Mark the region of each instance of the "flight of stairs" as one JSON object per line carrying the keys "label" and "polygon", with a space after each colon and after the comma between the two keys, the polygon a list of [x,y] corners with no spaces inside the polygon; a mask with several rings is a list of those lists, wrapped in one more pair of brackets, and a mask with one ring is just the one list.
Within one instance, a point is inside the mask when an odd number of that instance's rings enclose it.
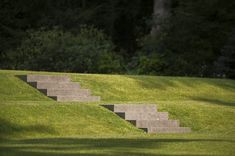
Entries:
{"label": "flight of stairs", "polygon": [[79,83],[73,82],[71,82],[70,78],[67,76],[61,76],[43,75],[25,75],[20,77],[22,78],[22,79],[32,86],[36,88],[47,96],[57,101],[70,101],[87,102],[91,102],[100,101],[100,97],[98,96],[91,96],[91,93],[89,89],[81,89]]}
{"label": "flight of stairs", "polygon": [[146,104],[148,105],[140,104],[112,104],[108,105],[101,105],[104,107],[112,111],[119,116],[127,121],[128,121],[138,128],[142,129],[148,133],[186,133],[191,132],[191,129],[187,127],[180,127],[180,124],[178,120],[169,120],[168,117],[168,113],[166,112],[157,112],[157,110],[156,105],[152,104]]}

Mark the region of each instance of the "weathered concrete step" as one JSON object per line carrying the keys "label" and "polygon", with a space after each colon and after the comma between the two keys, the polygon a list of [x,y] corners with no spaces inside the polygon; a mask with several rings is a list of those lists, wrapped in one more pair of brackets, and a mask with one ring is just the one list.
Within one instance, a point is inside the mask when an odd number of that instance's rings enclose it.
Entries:
{"label": "weathered concrete step", "polygon": [[62,95],[78,96],[80,95],[85,96],[89,96],[90,94],[90,90],[88,89],[66,89],[60,88],[62,89],[39,89],[41,92],[48,96],[57,96],[61,95],[64,96]]}
{"label": "weathered concrete step", "polygon": [[127,120],[134,125],[139,128],[157,127],[179,127],[179,121],[177,120]]}
{"label": "weathered concrete step", "polygon": [[191,129],[187,127],[152,127],[148,128],[142,128],[149,133],[187,133],[191,132]]}
{"label": "weathered concrete step", "polygon": [[30,75],[22,75],[18,77],[25,81],[32,86],[36,88],[40,91],[42,92],[49,97],[58,101],[70,101],[85,102],[89,102],[100,101],[100,97],[96,96],[91,96],[90,90],[88,89],[82,89],[80,88],[80,84],[75,82],[71,82],[69,77],[67,76],[47,75],[34,75],[28,74]]}
{"label": "weathered concrete step", "polygon": [[115,112],[116,114],[126,120],[168,120],[168,112],[162,112],[148,113],[144,113],[140,112],[142,113],[130,112]]}
{"label": "weathered concrete step", "polygon": [[70,90],[75,89],[80,89],[80,85],[79,83],[71,82],[65,82],[67,83],[59,82],[60,83],[56,82],[29,82],[30,85],[38,89],[68,89],[66,90],[72,89]]}
{"label": "weathered concrete step", "polygon": [[98,96],[48,96],[51,98],[57,101],[63,102],[68,101],[72,101],[87,102],[93,102],[100,101],[100,97]]}
{"label": "weathered concrete step", "polygon": [[149,133],[184,133],[191,132],[191,129],[186,127],[179,127],[179,121],[177,120],[168,120],[168,112],[157,112],[157,108],[156,105],[148,105],[148,106],[140,104],[139,105],[123,104],[118,104],[112,105],[103,105],[102,106],[107,108],[112,111],[118,115],[122,118],[130,122],[137,127],[144,130]]}
{"label": "weathered concrete step", "polygon": [[70,78],[67,76],[63,76],[47,75],[27,75],[26,77],[26,81],[29,82],[70,82]]}
{"label": "weathered concrete step", "polygon": [[156,105],[152,104],[111,104],[107,105],[101,105],[104,107],[114,112],[156,112],[157,110]]}

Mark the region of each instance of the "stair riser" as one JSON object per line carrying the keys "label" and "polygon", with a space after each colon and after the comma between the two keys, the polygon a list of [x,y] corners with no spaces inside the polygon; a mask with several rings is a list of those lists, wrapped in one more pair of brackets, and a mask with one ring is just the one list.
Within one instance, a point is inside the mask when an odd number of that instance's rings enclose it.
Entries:
{"label": "stair riser", "polygon": [[52,76],[36,75],[29,75],[26,77],[26,81],[29,82],[33,82],[37,81],[44,82],[70,82],[70,78],[66,76]]}

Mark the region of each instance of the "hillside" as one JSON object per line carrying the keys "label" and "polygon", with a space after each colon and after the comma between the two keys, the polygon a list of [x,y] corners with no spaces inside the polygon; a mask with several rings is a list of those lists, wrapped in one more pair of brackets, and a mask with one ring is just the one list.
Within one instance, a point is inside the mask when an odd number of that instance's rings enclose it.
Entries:
{"label": "hillside", "polygon": [[[19,154],[26,155],[30,155],[34,154],[41,155],[58,155],[56,149],[60,151],[59,155],[73,155],[80,154],[89,155],[118,155],[122,154],[131,155],[154,155],[158,154],[167,155],[206,155],[210,154],[217,155],[223,154],[228,156],[235,152],[235,81],[226,79],[217,79],[174,77],[142,76],[118,75],[82,74],[67,74],[71,76],[72,80],[80,83],[82,87],[91,89],[94,95],[98,95],[102,97],[102,101],[98,103],[62,103],[56,102],[48,98],[35,89],[28,85],[16,76],[20,75],[39,72],[0,70],[0,134],[2,142],[0,146],[1,155],[15,155]],[[183,126],[191,127],[193,131],[191,134],[151,135],[147,134],[121,119],[107,110],[98,105],[109,103],[156,103],[160,111],[169,111],[171,119],[179,119]],[[66,74],[64,73],[52,73],[40,72],[40,74]],[[75,148],[69,148],[70,145]],[[92,147],[93,151],[89,151]],[[109,152],[115,152],[111,154]]]}

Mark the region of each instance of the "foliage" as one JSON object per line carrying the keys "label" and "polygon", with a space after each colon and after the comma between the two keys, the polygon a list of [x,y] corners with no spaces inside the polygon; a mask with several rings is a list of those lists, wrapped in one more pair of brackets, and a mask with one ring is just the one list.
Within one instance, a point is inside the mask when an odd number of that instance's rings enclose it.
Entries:
{"label": "foliage", "polygon": [[46,30],[42,29],[38,31],[29,31],[28,36],[16,50],[7,52],[8,58],[10,58],[9,62],[9,66],[14,69],[23,69],[36,70],[55,71],[86,72],[95,73],[93,72],[106,73],[112,73],[119,72],[121,69],[120,57],[119,57],[113,52],[114,46],[107,36],[97,29],[92,27],[87,27],[85,26],[81,28],[80,34],[74,35],[68,32],[64,32],[58,29]]}
{"label": "foliage", "polygon": [[[71,1],[63,0],[54,1],[48,0],[33,1],[27,0],[14,0],[16,1],[0,0],[0,43],[1,41],[0,50],[0,55],[5,55],[9,49],[13,49],[18,46],[25,36],[25,31],[31,29],[37,30],[42,27],[49,29],[56,26],[67,32],[79,33],[81,25],[93,25],[98,28],[104,30],[106,34],[111,37],[119,52],[128,60],[135,52],[136,45],[135,41],[137,37],[141,36],[147,32],[145,21],[145,19],[150,19],[152,12],[152,1],[138,0],[133,1],[119,0],[112,1],[108,0],[102,0],[96,1],[92,0],[69,0]],[[0,62],[5,60],[0,57]],[[4,68],[1,64],[0,68]],[[121,51],[118,49],[124,49]]]}
{"label": "foliage", "polygon": [[226,77],[235,78],[235,28],[231,34],[231,35],[226,44],[222,49],[221,51],[221,55],[218,59],[215,64],[217,68],[217,73],[215,74],[219,74],[216,76]]}
{"label": "foliage", "polygon": [[[222,63],[221,59],[231,56],[224,50],[230,37],[235,24],[235,0],[229,0],[225,1],[219,0],[167,0],[171,2],[170,11],[170,17],[165,20],[161,20],[152,16],[153,12],[153,1],[139,0],[132,1],[124,0],[117,0],[113,1],[107,0],[101,0],[97,1],[91,0],[60,0],[56,1],[46,0],[35,1],[23,0],[17,0],[13,1],[5,0],[0,0],[0,67],[2,69],[19,69],[19,57],[18,50],[28,34],[29,30],[40,31],[41,26],[49,32],[54,27],[58,27],[65,35],[71,33],[73,36],[80,33],[82,25],[92,25],[96,28],[103,31],[103,33],[110,37],[114,45],[111,51],[116,51],[108,54],[104,53],[102,56],[101,61],[96,63],[101,63],[102,69],[93,69],[93,67],[88,67],[89,62],[97,62],[93,58],[91,53],[85,55],[90,57],[84,65],[85,60],[76,60],[79,66],[85,66],[85,69],[81,69],[77,66],[72,69],[68,69],[59,63],[54,66],[49,68],[45,60],[41,60],[40,70],[67,71],[92,72],[111,73],[116,72],[140,74],[175,75],[210,77],[216,77],[222,75],[232,78],[235,76],[227,73],[232,71],[234,67],[234,63],[230,63],[229,68],[227,63]],[[162,31],[159,35],[148,37],[155,23],[162,24]],[[119,61],[114,61],[110,68],[107,65],[109,61],[104,60],[120,60],[116,54],[122,58],[122,68],[118,67]],[[55,59],[61,56],[61,52]],[[25,69],[22,65],[20,69]],[[62,41],[65,42],[74,42],[72,41]],[[40,69],[35,67],[31,69]],[[70,35],[67,35],[68,40]]]}
{"label": "foliage", "polygon": [[[171,17],[162,24],[162,32],[155,36],[150,36],[143,40],[143,45],[139,55],[141,56],[137,63],[139,65],[135,68],[144,67],[141,71],[147,71],[141,74],[147,74],[153,72],[163,75],[169,75],[202,76],[204,77],[213,76],[216,72],[214,64],[219,56],[221,55],[220,52],[231,32],[231,28],[235,25],[235,13],[232,6],[235,6],[234,0],[229,3],[224,1],[210,0],[206,1],[200,0],[196,1],[186,0],[181,0],[177,1],[173,1]],[[148,61],[142,61],[142,57],[146,57]],[[149,68],[149,62],[156,62],[150,66]]]}

